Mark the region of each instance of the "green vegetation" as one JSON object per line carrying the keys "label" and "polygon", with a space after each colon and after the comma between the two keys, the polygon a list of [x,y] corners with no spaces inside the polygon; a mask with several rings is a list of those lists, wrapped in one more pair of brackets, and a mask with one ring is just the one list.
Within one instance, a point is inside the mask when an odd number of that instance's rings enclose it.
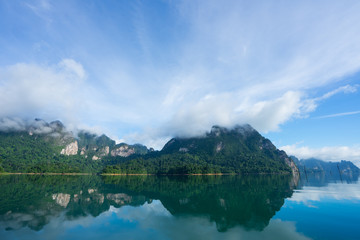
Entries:
{"label": "green vegetation", "polygon": [[158,154],[150,155],[133,159],[114,165],[109,165],[104,168],[103,173],[110,174],[136,174],[134,173],[147,174],[215,174],[221,173],[230,174],[259,173],[289,173],[289,168],[285,165],[275,161],[270,161],[266,158],[241,158],[241,155],[231,158],[227,158],[224,156],[213,156],[182,153],[174,153],[172,154]]}
{"label": "green vegetation", "polygon": [[212,164],[210,164],[205,161],[200,159],[199,156],[187,154],[178,153],[170,154],[163,154],[157,153],[155,154],[149,154],[149,155],[128,160],[118,164],[113,165],[109,165],[104,168],[103,173],[110,174],[133,174],[137,173],[144,174],[156,174],[160,175],[163,174],[200,174],[219,173],[226,172],[226,169]]}
{"label": "green vegetation", "polygon": [[292,171],[285,162],[286,154],[278,150],[269,140],[262,137],[257,131],[247,125],[243,127],[238,127],[232,130],[218,127],[213,127],[212,132],[201,138],[175,138],[169,141],[160,152],[155,152],[139,157],[133,157],[129,159],[118,159],[118,163],[114,162],[104,168],[103,173],[132,174],[136,173],[149,174],[215,174],[219,173],[232,174],[265,173],[289,173]]}
{"label": "green vegetation", "polygon": [[101,163],[90,159],[87,159],[79,155],[69,156],[61,155],[60,152],[62,147],[55,143],[56,139],[51,137],[49,138],[44,135],[39,135],[35,134],[31,135],[25,132],[18,132],[6,133],[0,132],[0,162],[1,168],[8,172],[20,172],[43,173],[49,172],[56,173],[73,172],[71,173],[88,172],[99,172],[103,167]]}
{"label": "green vegetation", "polygon": [[[288,158],[285,152],[279,150],[267,139],[263,137],[249,125],[239,126],[231,130],[219,127],[213,127],[211,132],[202,137],[184,138],[175,138],[169,141],[161,151],[151,151],[141,144],[130,145],[123,143],[116,145],[114,141],[104,135],[99,136],[87,132],[81,131],[75,139],[71,133],[64,130],[64,126],[58,121],[49,124],[41,120],[36,120],[37,128],[31,126],[28,131],[8,132],[0,132],[0,171],[30,173],[94,173],[117,174],[146,174],[165,175],[188,174],[221,174],[282,173],[292,173],[286,162]],[[78,149],[70,155],[61,154],[62,149],[77,140]]]}

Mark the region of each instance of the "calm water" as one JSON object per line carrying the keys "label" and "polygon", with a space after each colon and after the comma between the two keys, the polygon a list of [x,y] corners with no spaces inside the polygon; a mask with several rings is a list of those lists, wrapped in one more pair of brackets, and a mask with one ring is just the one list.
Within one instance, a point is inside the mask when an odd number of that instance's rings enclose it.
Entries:
{"label": "calm water", "polygon": [[198,176],[176,177],[130,176],[103,177],[97,176],[12,176],[0,176],[0,239],[173,239],[360,239],[360,184],[357,176],[344,176],[340,179],[322,175],[301,176],[300,180],[285,176]]}

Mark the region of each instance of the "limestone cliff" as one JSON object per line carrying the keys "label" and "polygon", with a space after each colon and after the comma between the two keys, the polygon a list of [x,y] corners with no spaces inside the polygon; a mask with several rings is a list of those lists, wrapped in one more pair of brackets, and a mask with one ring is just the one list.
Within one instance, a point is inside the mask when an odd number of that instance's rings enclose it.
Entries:
{"label": "limestone cliff", "polygon": [[279,150],[280,155],[284,160],[287,165],[291,168],[292,174],[295,178],[298,178],[299,176],[299,170],[295,163],[291,158],[287,156],[286,152],[285,152],[281,150],[280,152]]}
{"label": "limestone cliff", "polygon": [[71,143],[66,146],[65,148],[61,150],[60,154],[67,155],[67,156],[72,155],[76,155],[78,152],[78,143],[79,142],[75,141]]}
{"label": "limestone cliff", "polygon": [[111,151],[111,156],[116,156],[127,157],[135,153],[135,149],[131,147],[128,146],[130,145],[124,145],[126,144],[119,146],[121,147],[116,148]]}

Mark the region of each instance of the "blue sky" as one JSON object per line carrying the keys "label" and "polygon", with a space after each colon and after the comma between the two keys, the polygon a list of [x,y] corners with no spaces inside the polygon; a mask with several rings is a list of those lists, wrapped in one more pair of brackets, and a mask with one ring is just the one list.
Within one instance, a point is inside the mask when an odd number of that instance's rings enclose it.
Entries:
{"label": "blue sky", "polygon": [[348,159],[360,165],[360,131],[358,125],[360,118],[360,43],[360,29],[357,24],[360,20],[360,3],[356,1],[216,1],[94,1],[0,0],[0,118],[32,119],[38,117],[50,121],[56,119],[63,121],[70,129],[82,128],[105,133],[116,140],[130,143],[139,142],[159,149],[171,136],[192,136],[202,134],[215,124],[231,127],[236,124],[249,123],[281,148],[301,158],[318,157],[327,160]]}

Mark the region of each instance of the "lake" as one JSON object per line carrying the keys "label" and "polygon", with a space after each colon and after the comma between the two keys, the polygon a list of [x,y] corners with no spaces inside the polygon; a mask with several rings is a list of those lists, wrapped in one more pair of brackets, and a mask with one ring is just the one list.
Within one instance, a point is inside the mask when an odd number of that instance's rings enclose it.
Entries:
{"label": "lake", "polygon": [[193,176],[163,177],[149,176],[54,176],[32,175],[0,175],[0,239],[181,239],[360,239],[360,184],[357,176],[340,176],[341,178],[320,174],[299,177],[295,179],[290,176],[280,175],[230,176]]}

